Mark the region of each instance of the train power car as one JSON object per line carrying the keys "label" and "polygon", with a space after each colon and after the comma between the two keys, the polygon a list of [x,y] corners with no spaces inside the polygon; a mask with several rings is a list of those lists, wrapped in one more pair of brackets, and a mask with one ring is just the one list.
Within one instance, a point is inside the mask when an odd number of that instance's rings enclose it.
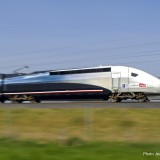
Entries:
{"label": "train power car", "polygon": [[29,74],[0,74],[0,100],[2,103],[9,100],[20,103],[24,101],[39,102],[42,100],[64,98],[82,98],[86,97],[89,98],[93,98],[97,97],[109,100],[113,102],[119,102],[125,99],[134,99],[140,102],[144,102],[148,101],[148,95],[160,95],[160,80],[154,76],[143,71],[135,68],[124,66],[98,66],[100,67],[83,68],[79,69],[59,70],[34,72]]}

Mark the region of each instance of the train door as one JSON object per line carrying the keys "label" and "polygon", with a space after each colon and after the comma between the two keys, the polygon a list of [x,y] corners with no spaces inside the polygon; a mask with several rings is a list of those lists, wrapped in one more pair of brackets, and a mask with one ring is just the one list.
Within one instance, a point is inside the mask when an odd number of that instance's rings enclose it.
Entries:
{"label": "train door", "polygon": [[121,91],[121,85],[120,87],[121,81],[121,73],[119,72],[113,72],[112,75],[112,90],[115,91]]}

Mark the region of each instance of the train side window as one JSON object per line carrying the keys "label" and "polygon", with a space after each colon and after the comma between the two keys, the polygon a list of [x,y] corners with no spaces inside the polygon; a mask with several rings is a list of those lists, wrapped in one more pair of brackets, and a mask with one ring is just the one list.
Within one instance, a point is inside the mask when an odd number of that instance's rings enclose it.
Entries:
{"label": "train side window", "polygon": [[86,69],[85,68],[84,73],[90,73],[91,71],[91,69]]}
{"label": "train side window", "polygon": [[83,73],[83,70],[77,70],[76,73],[78,74]]}
{"label": "train side window", "polygon": [[66,74],[66,71],[60,71],[60,75],[62,75]]}
{"label": "train side window", "polygon": [[99,68],[98,70],[97,68],[97,72],[103,72],[103,68]]}
{"label": "train side window", "polygon": [[111,72],[111,68],[95,68],[93,69],[89,69],[75,70],[70,70],[62,71],[52,72],[51,70],[50,75],[59,75],[74,74],[89,73],[105,72]]}
{"label": "train side window", "polygon": [[132,78],[133,77],[137,77],[139,75],[136,73],[131,73]]}
{"label": "train side window", "polygon": [[50,75],[59,75],[59,72],[50,72]]}
{"label": "train side window", "polygon": [[103,71],[106,72],[111,72],[111,68],[103,68]]}
{"label": "train side window", "polygon": [[95,69],[91,69],[90,73],[91,71],[91,73],[95,73],[99,70]]}

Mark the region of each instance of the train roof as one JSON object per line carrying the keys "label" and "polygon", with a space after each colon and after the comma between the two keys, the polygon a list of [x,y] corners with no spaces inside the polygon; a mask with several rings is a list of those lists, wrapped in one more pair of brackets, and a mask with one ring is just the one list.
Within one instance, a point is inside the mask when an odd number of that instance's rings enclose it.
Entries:
{"label": "train roof", "polygon": [[[51,75],[56,75],[71,74],[86,73],[104,72],[111,72],[112,69],[110,68],[114,67],[112,68],[117,67],[115,68],[119,67],[117,68],[121,67],[119,68],[129,67],[127,66],[118,66],[120,65],[116,66],[118,65],[114,66],[106,66],[98,65],[100,66],[92,67],[76,68],[61,69],[57,70],[59,69],[55,70],[49,70],[37,71],[29,73],[14,73],[6,74],[0,73],[0,79],[7,78],[17,77],[21,76],[37,74],[46,74],[44,73]],[[160,80],[160,77],[156,77],[159,78]]]}
{"label": "train roof", "polygon": [[50,71],[50,75],[57,75],[72,74],[86,73],[90,73],[103,72],[111,72],[111,67],[105,66],[100,66],[98,67],[83,68],[75,69],[61,70],[56,70]]}
{"label": "train roof", "polygon": [[69,74],[67,73],[71,74],[74,73],[72,74],[79,73],[84,73],[99,72],[110,72],[112,67],[127,67],[125,66],[108,66],[98,65],[100,66],[92,67],[76,68],[60,69],[54,70],[50,70],[36,71],[29,73],[18,73],[4,74],[0,74],[0,78],[2,78],[5,74],[5,78],[9,78],[14,77],[22,76],[26,75],[39,74],[47,73],[52,74],[54,75],[54,72],[56,76],[56,72],[58,74],[60,73],[65,74]]}
{"label": "train roof", "polygon": [[62,69],[54,70],[50,70],[50,72],[64,71],[80,70],[84,70],[91,69],[106,68],[111,68],[113,66],[103,66],[102,65],[95,67],[90,67],[80,68],[76,68]]}
{"label": "train roof", "polygon": [[19,76],[28,75],[25,73],[12,73],[10,74],[0,74],[0,78],[4,77],[7,78],[15,77]]}
{"label": "train roof", "polygon": [[[99,65],[101,66],[93,67],[79,68],[62,69],[52,70],[37,71],[36,71],[29,73],[12,73],[6,74],[0,73],[0,78],[5,77],[5,78],[9,78],[21,76],[28,75],[37,74],[46,73],[50,72],[48,73],[55,73],[67,71],[69,72],[70,71],[82,71],[87,70],[85,71],[90,70],[94,71],[94,69],[100,69],[111,68],[111,66],[105,66]],[[98,73],[98,70],[97,71]]]}

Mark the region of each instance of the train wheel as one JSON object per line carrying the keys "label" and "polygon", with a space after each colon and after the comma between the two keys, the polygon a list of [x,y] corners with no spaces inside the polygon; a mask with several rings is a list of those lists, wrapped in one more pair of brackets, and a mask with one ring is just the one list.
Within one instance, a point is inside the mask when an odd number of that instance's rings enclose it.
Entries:
{"label": "train wheel", "polygon": [[109,101],[114,103],[117,102],[121,102],[122,100],[120,97],[119,98],[117,93],[112,93],[109,97]]}
{"label": "train wheel", "polygon": [[17,103],[22,103],[24,101],[20,100],[17,100]]}
{"label": "train wheel", "polygon": [[30,102],[32,103],[38,103],[42,102],[38,99],[35,99]]}
{"label": "train wheel", "polygon": [[119,102],[121,102],[121,99],[119,98],[110,98],[110,100],[109,98],[110,102],[114,103]]}
{"label": "train wheel", "polygon": [[119,98],[118,97],[117,102],[121,102],[122,100],[123,99]]}
{"label": "train wheel", "polygon": [[3,97],[1,97],[0,101],[1,103],[5,103],[5,98]]}
{"label": "train wheel", "polygon": [[5,100],[3,99],[1,100],[0,101],[1,103],[5,103]]}
{"label": "train wheel", "polygon": [[149,101],[149,100],[145,94],[143,93],[138,93],[137,92],[136,97],[135,99],[139,101],[137,102],[145,102]]}
{"label": "train wheel", "polygon": [[148,98],[146,97],[141,97],[143,98],[139,98],[138,101],[138,102],[142,103],[140,102],[147,102],[148,100]]}

